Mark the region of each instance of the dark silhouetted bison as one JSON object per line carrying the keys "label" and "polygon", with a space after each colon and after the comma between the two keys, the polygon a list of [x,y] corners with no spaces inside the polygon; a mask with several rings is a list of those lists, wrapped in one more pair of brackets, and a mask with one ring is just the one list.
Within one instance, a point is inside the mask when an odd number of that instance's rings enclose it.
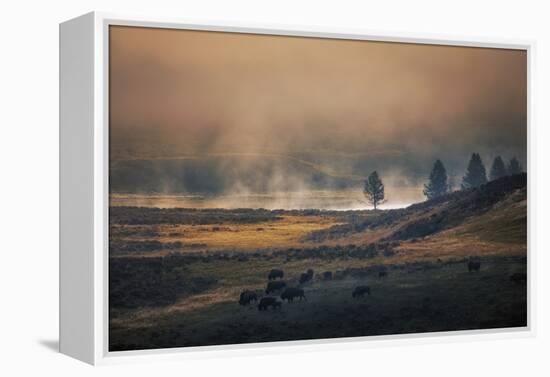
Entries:
{"label": "dark silhouetted bison", "polygon": [[352,297],[354,298],[358,297],[362,297],[366,294],[370,296],[371,292],[370,291],[370,287],[368,286],[358,286],[353,290]]}
{"label": "dark silhouetted bison", "polygon": [[323,280],[332,280],[333,276],[333,275],[331,271],[325,271],[327,272],[323,272],[322,277]]}
{"label": "dark silhouetted bison", "polygon": [[315,272],[311,269],[308,269],[306,273],[302,273],[300,276],[299,280],[299,284],[303,284],[307,282],[312,280],[314,273]]}
{"label": "dark silhouetted bison", "polygon": [[302,299],[306,299],[306,297],[304,293],[304,290],[299,288],[289,287],[284,290],[280,297],[283,301],[286,300],[290,303],[291,301],[292,303],[294,298],[299,298],[301,302]]}
{"label": "dark silhouetted bison", "polygon": [[267,310],[270,306],[274,309],[280,308],[282,307],[282,303],[275,298],[273,297],[265,297],[261,298],[259,303],[258,306],[258,311]]}
{"label": "dark silhouetted bison", "polygon": [[480,269],[481,263],[478,261],[474,261],[470,260],[468,263],[468,270],[469,272],[476,271],[480,271]]}
{"label": "dark silhouetted bison", "polygon": [[269,280],[274,280],[278,278],[280,278],[282,279],[284,275],[284,273],[282,270],[278,269],[273,269],[269,272],[268,277]]}
{"label": "dark silhouetted bison", "polygon": [[251,303],[252,301],[256,302],[258,298],[256,293],[252,291],[248,290],[244,290],[240,295],[239,302],[240,305],[247,305]]}
{"label": "dark silhouetted bison", "polygon": [[286,287],[286,283],[283,281],[271,281],[267,283],[266,291],[265,289],[266,294],[270,294],[271,293],[282,289]]}
{"label": "dark silhouetted bison", "polygon": [[380,278],[386,277],[388,275],[387,271],[379,271],[378,276]]}

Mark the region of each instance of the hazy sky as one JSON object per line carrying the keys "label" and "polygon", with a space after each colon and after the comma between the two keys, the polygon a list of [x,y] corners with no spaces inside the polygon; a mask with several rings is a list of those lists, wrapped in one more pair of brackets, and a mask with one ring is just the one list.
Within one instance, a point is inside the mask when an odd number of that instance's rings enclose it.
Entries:
{"label": "hazy sky", "polygon": [[183,155],[214,152],[244,152],[366,154],[381,154],[390,159],[393,154],[407,153],[407,160],[418,158],[427,161],[434,158],[465,160],[474,150],[490,157],[501,153],[507,158],[516,155],[524,162],[526,156],[526,52],[517,50],[492,49],[274,36],[127,27],[110,27],[110,124],[113,155],[137,140],[148,140],[153,151],[161,156],[169,145]]}

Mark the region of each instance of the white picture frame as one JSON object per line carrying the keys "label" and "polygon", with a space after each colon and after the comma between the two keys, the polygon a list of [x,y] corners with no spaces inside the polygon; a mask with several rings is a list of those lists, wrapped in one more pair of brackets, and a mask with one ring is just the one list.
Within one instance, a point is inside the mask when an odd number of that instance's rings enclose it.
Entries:
{"label": "white picture frame", "polygon": [[344,349],[351,347],[376,347],[389,343],[468,341],[487,337],[498,338],[534,336],[535,332],[534,303],[534,265],[536,256],[532,246],[533,193],[530,176],[528,176],[528,322],[525,328],[434,333],[279,342],[271,343],[150,350],[108,352],[108,160],[108,32],[110,24],[132,26],[295,36],[479,47],[520,49],[527,51],[528,77],[528,171],[532,171],[533,146],[532,105],[531,95],[534,47],[534,41],[487,38],[469,38],[411,33],[393,33],[297,26],[241,24],[233,22],[207,23],[167,18],[141,17],[93,12],[60,24],[60,352],[91,364],[102,364],[151,359],[196,358],[240,354],[257,354],[277,352],[293,352],[297,350]]}

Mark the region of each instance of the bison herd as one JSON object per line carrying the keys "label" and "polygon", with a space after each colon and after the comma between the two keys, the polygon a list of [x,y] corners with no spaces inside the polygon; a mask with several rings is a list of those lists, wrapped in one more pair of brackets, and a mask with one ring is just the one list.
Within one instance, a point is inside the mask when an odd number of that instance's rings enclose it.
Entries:
{"label": "bison herd", "polygon": [[[265,296],[261,298],[259,293],[249,290],[242,291],[238,301],[240,305],[248,305],[258,302],[258,311],[264,311],[270,308],[275,310],[282,308],[282,302],[292,303],[296,299],[302,301],[307,300],[304,289],[300,287],[313,280],[314,274],[313,270],[309,269],[305,272],[300,274],[297,287],[291,287],[282,279],[285,275],[283,270],[279,269],[271,269],[267,276],[267,284],[265,290]],[[355,286],[351,294],[352,298],[360,298],[371,295],[371,288],[365,285]],[[481,267],[481,262],[477,259],[470,258],[467,262],[467,267],[469,272],[479,272]],[[324,281],[328,281],[333,280],[333,273],[330,271],[326,271],[317,276]],[[518,275],[514,276],[510,279],[515,282],[524,282],[526,277]],[[387,269],[378,271],[378,278],[384,278],[388,276]],[[273,294],[279,294],[281,301]]]}
{"label": "bison herd", "polygon": [[[266,296],[260,298],[257,292],[249,290],[242,291],[238,301],[240,305],[249,305],[258,302],[258,311],[265,311],[271,308],[274,310],[281,309],[283,300],[292,303],[295,299],[300,301],[307,300],[304,289],[297,287],[289,287],[286,282],[281,279],[285,276],[283,270],[277,269],[272,269],[268,274],[268,280],[265,292]],[[297,285],[301,286],[313,280],[314,272],[312,269],[308,269],[305,273],[301,273]],[[352,298],[362,297],[366,294],[370,295],[370,287],[366,286],[357,286],[352,293]],[[327,281],[332,280],[333,276],[331,271],[325,271],[320,276],[321,279]],[[280,292],[281,302],[278,298],[270,295]]]}

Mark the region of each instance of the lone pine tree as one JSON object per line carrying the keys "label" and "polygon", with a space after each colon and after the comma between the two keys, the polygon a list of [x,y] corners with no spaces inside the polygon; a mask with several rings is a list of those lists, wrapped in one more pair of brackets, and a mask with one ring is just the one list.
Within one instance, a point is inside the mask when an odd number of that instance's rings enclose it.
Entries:
{"label": "lone pine tree", "polygon": [[429,181],[427,185],[425,183],[423,192],[426,197],[430,199],[446,194],[449,190],[449,186],[447,180],[448,179],[447,175],[446,170],[442,162],[438,158],[435,162],[429,177]]}
{"label": "lone pine tree", "polygon": [[468,165],[467,169],[466,174],[463,178],[462,185],[462,189],[466,189],[478,187],[487,182],[486,170],[484,165],[479,154],[477,153],[473,153]]}
{"label": "lone pine tree", "polygon": [[378,175],[378,173],[374,170],[369,176],[365,182],[364,189],[364,194],[368,201],[374,206],[374,210],[376,210],[378,205],[384,202],[385,197],[384,194],[384,185]]}

